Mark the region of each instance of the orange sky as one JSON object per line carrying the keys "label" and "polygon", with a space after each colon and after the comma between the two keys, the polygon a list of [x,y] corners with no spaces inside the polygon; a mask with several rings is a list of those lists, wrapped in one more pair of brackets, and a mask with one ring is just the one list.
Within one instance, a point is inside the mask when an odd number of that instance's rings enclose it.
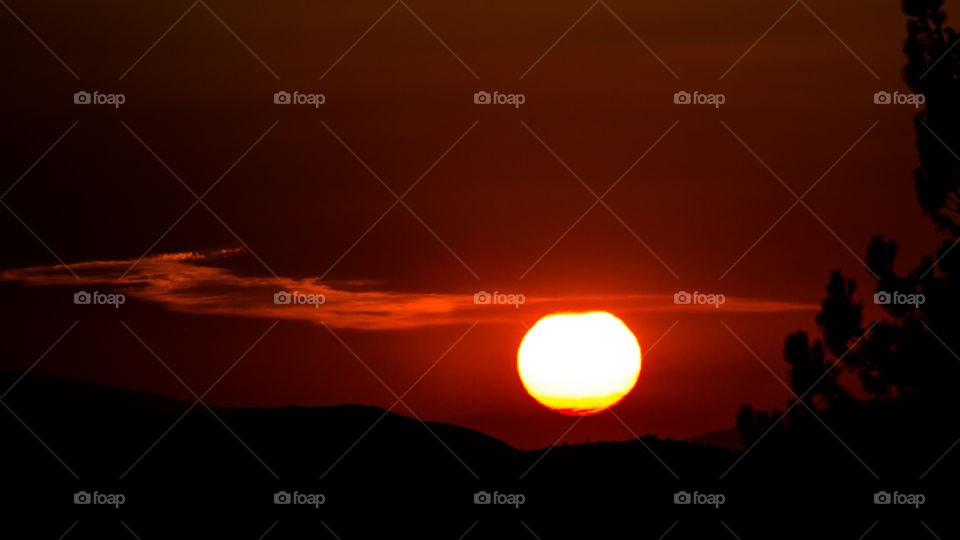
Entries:
{"label": "orange sky", "polygon": [[[4,339],[14,345],[3,367],[26,369],[76,320],[81,321],[35,370],[180,396],[183,390],[119,321],[123,321],[199,391],[217,379],[276,319],[281,321],[211,393],[210,401],[225,405],[328,405],[351,402],[390,406],[395,400],[380,381],[401,393],[456,342],[404,401],[425,418],[465,423],[522,446],[549,444],[567,430],[570,420],[542,410],[525,395],[514,371],[515,351],[526,328],[550,310],[607,309],[620,315],[636,333],[646,356],[638,389],[615,410],[630,428],[608,415],[584,420],[567,437],[618,438],[649,432],[682,437],[731,426],[738,405],[780,406],[789,394],[750,351],[783,377],[782,339],[796,329],[810,329],[829,272],[837,267],[871,289],[861,260],[870,236],[884,234],[900,240],[904,261],[914,261],[939,243],[915,202],[911,178],[916,163],[911,107],[874,105],[874,92],[899,90],[905,20],[895,2],[736,2],[528,2],[412,2],[394,7],[364,36],[392,2],[345,6],[303,1],[263,14],[241,4],[211,1],[190,11],[159,41],[192,2],[147,7],[116,2],[9,4],[62,61],[63,65],[12,16],[0,20],[0,51],[12,82],[0,89],[8,120],[2,136],[3,230]],[[100,287],[124,291],[132,300],[116,311],[72,305],[73,291]],[[280,309],[270,301],[276,287],[316,290],[331,300],[324,308]],[[722,293],[731,300],[720,310],[674,307],[671,296],[679,290]],[[83,89],[125,93],[128,102],[118,109],[75,106],[69,96]],[[322,92],[328,100],[321,108],[277,107],[271,100],[277,90]],[[524,294],[529,301],[520,308],[473,305],[472,294],[482,290]],[[723,107],[676,106],[672,95],[681,90],[725,94]],[[525,94],[521,108],[473,104],[478,90]],[[79,277],[52,268],[60,257]],[[43,151],[79,121],[47,155]],[[117,276],[146,254],[127,277]]]}

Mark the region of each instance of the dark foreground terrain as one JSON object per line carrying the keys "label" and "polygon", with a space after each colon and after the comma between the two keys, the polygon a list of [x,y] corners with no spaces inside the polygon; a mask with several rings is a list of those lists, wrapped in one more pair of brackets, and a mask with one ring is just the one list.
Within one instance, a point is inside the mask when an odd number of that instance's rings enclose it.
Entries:
{"label": "dark foreground terrain", "polygon": [[[2,388],[10,388],[0,411],[3,488],[0,501],[9,538],[337,538],[571,538],[616,536],[635,538],[955,538],[957,527],[950,515],[957,507],[955,459],[946,458],[920,482],[917,455],[884,461],[885,452],[858,448],[855,456],[829,434],[805,448],[760,443],[745,453],[699,444],[646,437],[629,441],[588,443],[522,452],[479,432],[448,424],[421,421],[373,407],[352,405],[324,408],[212,409],[159,396],[67,379],[0,371]],[[875,492],[923,495],[922,505],[874,504]]]}

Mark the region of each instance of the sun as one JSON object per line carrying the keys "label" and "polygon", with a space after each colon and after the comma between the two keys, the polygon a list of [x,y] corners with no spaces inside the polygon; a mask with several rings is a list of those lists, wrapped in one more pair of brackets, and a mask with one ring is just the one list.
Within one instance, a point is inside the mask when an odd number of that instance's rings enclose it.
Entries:
{"label": "sun", "polygon": [[528,393],[543,406],[561,413],[571,415],[587,415],[599,413],[621,401],[635,386],[641,370],[640,348],[634,335],[620,319],[607,312],[589,312],[585,313],[561,313],[549,315],[539,320],[526,334],[519,348],[517,368],[521,380]]}

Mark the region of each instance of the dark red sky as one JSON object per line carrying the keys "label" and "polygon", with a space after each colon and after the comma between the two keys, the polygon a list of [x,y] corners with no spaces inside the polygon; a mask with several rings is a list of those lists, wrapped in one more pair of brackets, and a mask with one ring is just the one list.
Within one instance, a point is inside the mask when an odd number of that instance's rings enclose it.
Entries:
{"label": "dark red sky", "polygon": [[[420,416],[474,426],[519,446],[549,445],[575,420],[543,410],[527,396],[515,374],[515,352],[526,327],[551,310],[608,308],[633,328],[645,353],[640,383],[615,411],[629,429],[608,413],[582,421],[567,438],[620,438],[650,432],[681,438],[732,425],[738,405],[781,406],[789,394],[735,336],[783,377],[782,339],[795,329],[809,329],[830,271],[838,267],[872,291],[861,257],[871,236],[880,233],[900,240],[904,260],[913,262],[940,243],[916,204],[910,176],[916,163],[911,107],[874,105],[875,91],[907,91],[900,79],[904,22],[898,2],[605,2],[580,2],[411,2],[394,7],[361,39],[392,2],[353,4],[298,2],[281,7],[229,2],[171,2],[147,7],[118,2],[8,2],[14,13],[0,13],[0,57],[7,82],[0,90],[4,113],[0,160],[4,194],[0,225],[4,232],[3,341],[12,345],[3,367],[27,369],[75,321],[81,321],[35,368],[36,372],[71,376],[186,398],[190,395],[124,327],[121,319],[200,394],[279,318],[281,322],[206,396],[210,403],[240,406],[329,405],[347,402],[391,406],[394,396],[313,316],[278,315],[267,294],[272,281],[330,287],[329,319],[319,316],[394,391],[401,394],[472,325],[480,321],[403,400]],[[210,251],[242,248],[235,256],[195,262],[218,277],[173,292],[160,286],[184,267],[131,274],[131,284],[102,283],[143,255]],[[717,292],[740,300],[716,311],[672,306],[677,290]],[[72,305],[73,291],[124,289],[132,299],[120,309]],[[519,309],[471,305],[478,289],[523,293],[532,301]],[[118,109],[72,104],[75,91],[123,92],[128,102]],[[324,93],[328,101],[318,109],[273,104],[276,90]],[[725,94],[722,108],[673,105],[678,90]],[[474,105],[478,90],[525,94],[522,108]],[[449,312],[428,315],[412,307],[426,297],[452,303]],[[58,257],[73,266],[80,279],[46,270]],[[197,194],[216,187],[180,221],[195,199],[178,178]],[[578,219],[621,176],[604,203]],[[798,195],[820,182],[783,218],[796,199],[777,177]],[[358,291],[381,294],[363,306]],[[75,122],[79,122],[47,155],[43,153]],[[385,212],[412,185],[404,203]]]}

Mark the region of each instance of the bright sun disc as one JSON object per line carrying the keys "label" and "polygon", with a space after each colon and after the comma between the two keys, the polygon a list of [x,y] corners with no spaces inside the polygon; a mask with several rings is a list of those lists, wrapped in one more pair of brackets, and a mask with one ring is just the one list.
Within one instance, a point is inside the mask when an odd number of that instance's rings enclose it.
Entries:
{"label": "bright sun disc", "polygon": [[545,407],[568,415],[588,415],[598,413],[616,404],[630,392],[638,380],[641,367],[640,347],[635,337],[621,320],[607,312],[551,314],[541,319],[526,333],[518,352],[518,373],[528,393]]}

